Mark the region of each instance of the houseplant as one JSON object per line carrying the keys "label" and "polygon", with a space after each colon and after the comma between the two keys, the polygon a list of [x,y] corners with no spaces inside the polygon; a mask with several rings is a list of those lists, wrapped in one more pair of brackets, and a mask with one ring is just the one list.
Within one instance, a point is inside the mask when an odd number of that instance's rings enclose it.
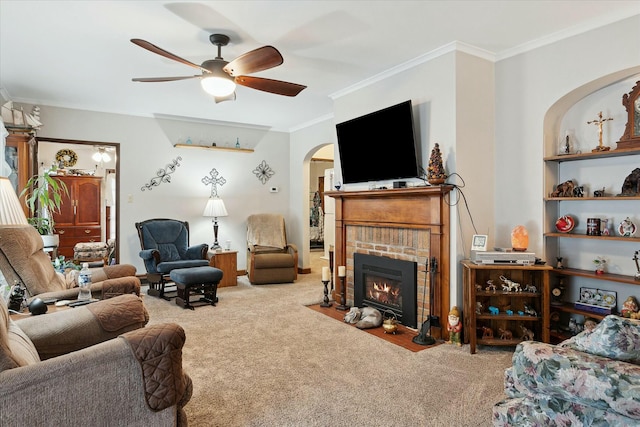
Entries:
{"label": "houseplant", "polygon": [[30,210],[32,216],[27,220],[43,237],[45,246],[57,246],[57,235],[51,240],[50,236],[54,236],[54,224],[53,213],[60,212],[62,197],[69,194],[66,184],[60,180],[56,179],[54,174],[57,169],[54,165],[51,169],[45,170],[41,173],[33,176],[27,181],[26,186],[22,191],[20,196],[26,196],[25,201]]}

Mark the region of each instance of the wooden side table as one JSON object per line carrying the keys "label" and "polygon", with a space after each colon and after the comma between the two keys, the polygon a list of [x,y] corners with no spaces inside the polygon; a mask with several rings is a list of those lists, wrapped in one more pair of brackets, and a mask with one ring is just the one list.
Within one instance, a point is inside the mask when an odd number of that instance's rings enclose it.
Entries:
{"label": "wooden side table", "polygon": [[217,268],[223,271],[223,277],[217,288],[233,286],[237,286],[237,251],[220,251],[222,252],[209,251],[209,265]]}

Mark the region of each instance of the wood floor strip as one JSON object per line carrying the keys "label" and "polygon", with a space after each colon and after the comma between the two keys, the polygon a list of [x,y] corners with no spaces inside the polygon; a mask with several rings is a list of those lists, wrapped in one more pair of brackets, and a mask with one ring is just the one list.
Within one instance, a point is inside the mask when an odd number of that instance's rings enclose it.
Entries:
{"label": "wood floor strip", "polygon": [[[413,352],[416,352],[443,344],[443,341],[439,340],[433,345],[425,346],[415,343],[411,340],[417,335],[417,332],[402,325],[398,325],[398,329],[396,334],[387,334],[382,327],[367,329],[362,329],[362,331],[373,335]],[[318,304],[306,306],[313,310],[328,316],[339,321],[343,322],[344,316],[346,312],[337,310],[334,306],[330,307],[322,307]]]}

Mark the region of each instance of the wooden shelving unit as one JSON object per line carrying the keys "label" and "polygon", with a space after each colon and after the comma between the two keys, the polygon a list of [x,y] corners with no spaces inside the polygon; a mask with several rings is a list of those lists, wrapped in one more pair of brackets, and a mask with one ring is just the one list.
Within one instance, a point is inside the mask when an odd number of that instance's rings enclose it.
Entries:
{"label": "wooden shelving unit", "polygon": [[[470,353],[475,354],[477,345],[500,346],[514,346],[522,341],[520,327],[524,326],[534,331],[535,339],[544,342],[549,342],[549,314],[547,310],[549,305],[549,273],[553,268],[545,265],[478,265],[466,260],[461,262],[463,269],[464,335],[464,342],[470,344]],[[537,292],[511,291],[501,291],[501,275],[524,286],[528,284],[537,287]],[[493,330],[493,337],[487,338],[478,338],[478,329],[484,326]],[[525,304],[534,307],[537,315],[517,314],[523,310]],[[512,339],[501,339],[499,329],[512,331]],[[487,310],[490,304],[500,309],[499,314],[492,314]],[[492,280],[497,287],[496,291],[486,289],[488,280]],[[478,301],[483,305],[480,314],[476,312]],[[505,307],[509,307],[514,313],[510,315],[506,312]]]}
{"label": "wooden shelving unit", "polygon": [[228,151],[250,153],[254,152],[254,149],[240,148],[231,147],[211,146],[207,146],[192,144],[175,144],[174,147],[179,148],[196,148],[210,150]]}
{"label": "wooden shelving unit", "polygon": [[[596,247],[601,242],[613,242],[623,248],[636,248],[640,243],[640,237],[627,237],[619,236],[616,230],[609,236],[593,236],[578,232],[562,233],[556,232],[554,225],[556,220],[562,213],[561,207],[568,203],[575,215],[584,215],[578,218],[584,221],[587,215],[608,203],[623,202],[626,210],[620,214],[640,212],[640,196],[570,197],[545,197],[544,199],[546,207],[545,212],[546,233],[544,233],[546,252],[547,257],[551,259],[556,256],[563,256],[559,253],[560,243],[566,239],[574,239],[578,248]],[[619,149],[602,152],[551,156],[544,158],[546,172],[545,176],[546,182],[544,187],[548,190],[560,182],[564,165],[568,162],[575,162],[571,169],[593,168],[594,162],[579,163],[588,160],[596,160],[604,166],[608,165],[607,159],[626,156],[637,156],[640,160],[640,148]],[[564,287],[574,290],[581,285],[580,279],[588,279],[598,281],[606,288],[606,282],[628,285],[640,285],[640,281],[635,279],[633,275],[615,274],[610,273],[596,274],[594,270],[587,270],[575,268],[555,269],[550,272],[555,284],[556,279],[574,279],[572,280],[562,280]],[[550,304],[547,311],[550,315],[554,313],[564,314],[563,319],[566,323],[567,317],[581,316],[601,320],[605,315],[575,308],[572,301],[566,301],[561,304]],[[558,328],[550,330],[550,336],[555,343],[572,336],[561,328],[564,326],[561,321]],[[553,322],[549,322],[551,329],[555,326]],[[618,299],[618,308],[623,303]],[[627,212],[627,203],[629,207]]]}

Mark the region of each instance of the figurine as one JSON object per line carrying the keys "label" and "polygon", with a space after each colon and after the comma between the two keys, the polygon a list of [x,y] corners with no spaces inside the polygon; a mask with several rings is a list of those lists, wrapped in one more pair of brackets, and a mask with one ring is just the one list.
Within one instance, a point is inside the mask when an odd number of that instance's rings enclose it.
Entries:
{"label": "figurine", "polygon": [[557,257],[557,260],[556,269],[563,269],[564,267],[562,263],[563,257]]}
{"label": "figurine", "polygon": [[481,327],[483,332],[482,339],[490,339],[494,337],[494,334],[492,329],[488,327],[483,326]]}
{"label": "figurine", "polygon": [[459,310],[458,310],[457,306],[453,306],[450,311],[448,317],[448,324],[447,329],[449,332],[449,340],[446,342],[450,344],[454,343],[458,346],[461,346],[461,342],[460,335],[462,327],[460,320]]}
{"label": "figurine", "polygon": [[557,185],[555,190],[551,193],[550,197],[572,197],[574,189],[576,185],[573,180],[569,180],[564,182]]}
{"label": "figurine", "polygon": [[489,285],[486,287],[486,291],[491,291],[495,292],[496,291],[496,287],[492,280],[491,279],[486,282]]}
{"label": "figurine", "polygon": [[524,306],[524,313],[531,316],[537,316],[537,314],[536,310],[532,307],[525,303]]}
{"label": "figurine", "polygon": [[527,284],[525,287],[524,291],[526,292],[537,293],[537,287],[533,285]]}
{"label": "figurine", "polygon": [[625,301],[622,306],[621,313],[622,317],[629,318],[630,318],[632,313],[636,313],[639,311],[637,299],[633,296],[629,296]]}
{"label": "figurine", "polygon": [[488,308],[490,313],[493,315],[498,315],[499,313],[499,309],[497,307],[493,306],[489,306]]}
{"label": "figurine", "polygon": [[584,186],[575,186],[573,190],[573,197],[584,197]]}
{"label": "figurine", "polygon": [[607,262],[605,258],[601,256],[598,256],[597,258],[593,260],[594,265],[595,263],[596,268],[595,273],[598,274],[604,274],[605,266]]}
{"label": "figurine", "polygon": [[584,324],[584,330],[588,332],[589,333],[593,331],[597,325],[598,323],[595,319],[591,318],[586,318]]}
{"label": "figurine", "polygon": [[476,304],[476,309],[475,311],[477,315],[482,314],[483,306],[483,304],[479,301],[477,301]]}
{"label": "figurine", "polygon": [[574,317],[570,318],[568,327],[570,332],[575,335],[576,334],[578,333],[578,328],[576,320]]}
{"label": "figurine", "polygon": [[525,340],[529,340],[533,341],[534,339],[534,332],[523,325],[521,325],[522,332],[523,332],[522,338],[523,342]]}
{"label": "figurine", "polygon": [[506,310],[506,314],[510,316],[512,316],[514,314],[513,310]]}
{"label": "figurine", "polygon": [[498,331],[500,335],[500,339],[506,340],[510,340],[513,339],[513,335],[511,331],[506,329],[498,328]]}
{"label": "figurine", "polygon": [[605,195],[605,187],[603,187],[602,190],[595,190],[594,193],[594,197],[604,197]]}
{"label": "figurine", "polygon": [[636,280],[640,280],[640,266],[639,262],[640,258],[639,259],[640,251],[635,251],[634,253],[634,257],[631,259],[635,261],[635,263],[637,272],[636,272],[635,276],[634,276]]}

